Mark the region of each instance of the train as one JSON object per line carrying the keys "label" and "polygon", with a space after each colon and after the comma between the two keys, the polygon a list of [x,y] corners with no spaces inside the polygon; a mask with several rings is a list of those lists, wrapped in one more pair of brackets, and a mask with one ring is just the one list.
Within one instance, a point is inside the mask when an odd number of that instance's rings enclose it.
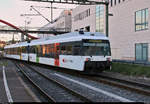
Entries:
{"label": "train", "polygon": [[53,36],[48,37],[35,40],[22,42],[5,46],[4,49],[4,57],[12,59],[14,59],[31,62],[34,63],[43,64],[52,66],[62,68],[79,71],[84,72],[102,72],[102,71],[111,69],[112,58],[111,55],[110,43],[108,37],[106,37],[106,35],[99,32],[84,32],[78,31],[80,32],[72,32],[64,34]]}

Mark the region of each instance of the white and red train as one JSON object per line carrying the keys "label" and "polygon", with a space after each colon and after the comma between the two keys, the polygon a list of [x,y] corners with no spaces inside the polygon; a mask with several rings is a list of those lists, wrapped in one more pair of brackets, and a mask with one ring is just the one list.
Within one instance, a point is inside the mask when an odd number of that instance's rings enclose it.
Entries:
{"label": "white and red train", "polygon": [[80,71],[93,71],[97,70],[101,71],[112,68],[111,67],[111,61],[112,61],[111,57],[111,53],[109,40],[105,35],[98,32],[74,32],[70,33],[54,36],[49,37],[41,39],[33,40],[30,43],[26,42],[22,42],[15,44],[9,45],[4,47],[4,57],[20,60],[28,61],[36,63],[49,65],[69,69]]}

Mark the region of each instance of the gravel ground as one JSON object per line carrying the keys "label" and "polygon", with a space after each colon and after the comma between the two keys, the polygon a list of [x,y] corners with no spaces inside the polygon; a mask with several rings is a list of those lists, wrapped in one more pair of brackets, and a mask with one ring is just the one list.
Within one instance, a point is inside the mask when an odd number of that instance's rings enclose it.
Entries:
{"label": "gravel ground", "polygon": [[57,85],[57,84],[51,82],[51,83],[46,79],[40,76],[36,73],[34,73],[30,70],[26,68],[25,71],[30,77],[31,78],[36,82],[34,83],[38,83],[39,86],[53,98],[58,102],[82,102],[80,99],[74,96],[73,96],[65,90]]}
{"label": "gravel ground", "polygon": [[73,76],[63,73],[58,72],[53,70],[50,70],[43,68],[35,66],[34,67],[34,68],[41,72],[45,73],[47,75],[52,78],[54,78],[62,83],[62,82],[66,85],[73,89],[77,90],[81,93],[86,95],[90,98],[94,100],[96,102],[118,102],[119,100],[113,98],[105,95],[101,93],[97,92],[85,87],[81,86],[78,85],[78,84],[70,82],[65,80],[60,77],[56,76],[55,72],[56,73],[58,73],[66,77],[79,81],[99,89],[101,89],[105,91],[109,92],[122,97],[128,99],[132,101],[139,102],[143,102],[147,103],[150,102],[150,98],[149,96],[145,96],[140,94],[137,94],[137,93],[122,89],[115,87],[114,87],[100,83],[94,81],[90,81],[86,79],[80,78]]}

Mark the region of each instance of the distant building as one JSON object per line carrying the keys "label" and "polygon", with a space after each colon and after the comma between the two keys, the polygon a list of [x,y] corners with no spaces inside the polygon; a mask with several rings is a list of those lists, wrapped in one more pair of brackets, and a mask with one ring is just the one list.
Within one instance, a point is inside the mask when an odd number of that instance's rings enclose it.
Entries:
{"label": "distant building", "polygon": [[[71,19],[72,11],[73,10],[65,10],[61,12],[60,16],[53,21],[53,23],[49,23],[44,26],[38,30],[43,30],[58,31],[65,31],[70,32],[71,31],[72,23]],[[38,37],[40,38],[47,37],[53,34],[39,34]]]}
{"label": "distant building", "polygon": [[[109,0],[109,13],[111,13],[114,15],[109,17],[109,36],[111,44],[112,54],[113,59],[124,60],[134,61],[145,62],[150,62],[150,24],[149,26],[150,19],[150,15],[149,17],[150,11],[150,0]],[[95,5],[91,6],[79,6],[74,9],[72,13],[72,31],[77,31],[81,29],[83,29],[86,31],[96,32],[100,32],[105,33],[105,7],[101,5]]]}

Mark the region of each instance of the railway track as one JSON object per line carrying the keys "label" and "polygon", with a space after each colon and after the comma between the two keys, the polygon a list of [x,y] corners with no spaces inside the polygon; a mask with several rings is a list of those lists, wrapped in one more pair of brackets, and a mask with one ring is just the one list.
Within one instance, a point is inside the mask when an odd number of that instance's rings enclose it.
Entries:
{"label": "railway track", "polygon": [[93,75],[81,74],[77,72],[78,73],[75,73],[63,71],[64,73],[69,74],[83,78],[94,81],[101,83],[102,83],[113,86],[120,88],[122,88],[128,90],[133,91],[140,94],[144,94],[145,95],[150,96],[150,85],[148,85],[146,84],[133,81],[125,80],[120,78],[119,80],[119,78],[115,78],[111,76],[106,75],[102,73],[98,75],[96,74],[97,75]]}
{"label": "railway track", "polygon": [[128,90],[135,91],[135,92],[149,96],[150,96],[150,85],[142,83],[141,83],[134,81],[125,80],[120,78],[119,80],[119,78],[115,78],[111,76],[101,74],[96,77],[94,77],[91,79],[99,82],[101,82],[111,85],[116,86],[120,88],[123,88]]}
{"label": "railway track", "polygon": [[[39,89],[44,96],[46,96],[46,98],[47,98],[49,102],[74,102],[78,101],[76,102],[92,102],[92,101],[83,95],[82,95],[78,92],[73,90],[59,82],[54,79],[50,78],[47,76],[38,71],[26,64],[25,65],[23,64],[18,64],[17,67],[20,68],[20,70],[28,79],[31,83]],[[64,101],[63,100],[59,101],[57,101],[58,97],[57,99],[55,95],[55,97],[49,94],[44,90],[42,89],[40,85],[35,82],[37,81],[33,81],[33,80],[29,74],[28,73],[30,72],[26,72],[23,70],[22,69],[27,69],[27,67],[29,71],[29,68],[31,72],[32,70],[32,74],[35,75],[35,74],[39,76],[41,80],[42,78],[44,83],[44,79],[45,81],[46,79],[47,83],[53,83],[58,86],[60,87],[58,88],[60,88],[66,91],[67,92],[63,92],[69,94],[69,96],[73,98],[74,99],[74,98],[77,100],[73,100],[71,101],[71,99],[67,101],[64,100]]]}
{"label": "railway track", "polygon": [[94,81],[101,83],[108,84],[106,85],[114,86],[116,87],[125,89],[130,91],[134,91],[134,92],[148,96],[150,96],[150,85],[146,85],[146,84],[133,81],[125,80],[120,78],[119,80],[119,78],[115,78],[111,76],[109,76],[103,73],[94,75],[89,75],[73,71],[67,70],[56,70],[67,74],[71,74],[70,75],[79,77]]}
{"label": "railway track", "polygon": [[28,80],[38,91],[48,102],[57,102],[43,90],[41,89],[39,85],[34,82],[24,71],[23,69],[22,71],[22,68],[19,64],[15,63],[16,66],[19,70],[24,76],[24,77],[28,79]]}

